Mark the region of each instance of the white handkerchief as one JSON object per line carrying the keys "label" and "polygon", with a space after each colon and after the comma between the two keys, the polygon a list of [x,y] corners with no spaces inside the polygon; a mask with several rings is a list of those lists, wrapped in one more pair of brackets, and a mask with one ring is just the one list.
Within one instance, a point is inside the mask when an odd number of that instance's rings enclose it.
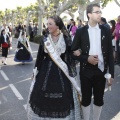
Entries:
{"label": "white handkerchief", "polygon": [[104,65],[103,62],[99,61],[98,63],[98,67],[103,73],[104,69]]}

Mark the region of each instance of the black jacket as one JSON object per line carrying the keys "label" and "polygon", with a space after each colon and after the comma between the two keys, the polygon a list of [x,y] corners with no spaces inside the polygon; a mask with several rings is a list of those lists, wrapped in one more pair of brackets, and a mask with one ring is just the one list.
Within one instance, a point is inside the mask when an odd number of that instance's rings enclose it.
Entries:
{"label": "black jacket", "polygon": [[[5,39],[3,35],[2,36],[1,34],[0,39],[1,44],[3,44],[5,41]],[[9,43],[9,36],[7,34],[6,37],[7,43]]]}
{"label": "black jacket", "polygon": [[[72,42],[72,41],[68,39],[70,38],[65,35],[63,35],[65,42],[66,46],[66,50],[64,54],[60,54],[62,55],[60,56],[63,61],[67,64],[69,72],[69,75],[73,77],[76,76],[77,73],[76,72],[75,61],[72,59],[71,54],[71,43],[68,42]],[[48,54],[44,52],[44,42],[45,38],[44,38],[40,40],[40,45],[38,51],[37,57],[35,65],[35,68],[36,66],[38,71],[39,71],[41,67],[42,63],[42,62],[48,55]]]}
{"label": "black jacket", "polygon": [[[82,51],[82,54],[81,55],[77,57],[73,55],[73,58],[79,60],[80,62],[80,71],[84,71],[87,63],[88,62],[89,52],[90,47],[88,29],[88,25],[85,26],[77,30],[76,34],[73,41],[72,48],[71,47],[72,51],[79,49],[83,50]],[[99,25],[99,27],[101,30],[101,45],[102,51],[104,62],[104,68],[107,73],[107,69],[109,68],[109,72],[112,76],[113,79],[114,77],[114,62],[113,55],[112,46],[112,42],[111,37],[110,30],[103,26]]]}

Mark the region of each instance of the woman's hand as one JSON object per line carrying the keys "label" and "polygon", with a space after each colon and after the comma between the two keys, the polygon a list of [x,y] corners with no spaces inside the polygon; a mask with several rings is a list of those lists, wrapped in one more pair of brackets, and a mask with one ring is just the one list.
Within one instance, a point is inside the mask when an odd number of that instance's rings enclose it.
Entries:
{"label": "woman's hand", "polygon": [[34,74],[32,74],[31,78],[33,81],[34,77]]}
{"label": "woman's hand", "polygon": [[108,90],[111,91],[111,87],[113,80],[113,78],[109,78],[111,79],[107,80]]}

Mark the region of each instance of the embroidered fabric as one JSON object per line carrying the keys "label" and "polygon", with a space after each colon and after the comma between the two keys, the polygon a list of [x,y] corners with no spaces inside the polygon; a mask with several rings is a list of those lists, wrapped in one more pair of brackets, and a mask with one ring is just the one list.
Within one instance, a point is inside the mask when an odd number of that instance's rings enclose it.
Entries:
{"label": "embroidered fabric", "polygon": [[[70,111],[70,115],[69,115],[64,118],[57,118],[45,117],[41,117],[34,113],[31,108],[29,103],[28,101],[27,104],[27,114],[28,120],[81,120],[81,119],[80,115],[81,117],[80,113],[83,111],[80,110],[80,106],[77,94],[76,90],[73,88],[73,94],[74,102],[74,106],[75,106],[73,110]],[[28,96],[28,100],[29,102],[29,97]]]}
{"label": "embroidered fabric", "polygon": [[[66,48],[65,42],[62,32],[59,37],[59,39],[57,43],[54,43],[52,40],[52,38],[50,34],[49,37],[53,46],[55,47],[53,48],[57,50],[55,51],[59,54],[57,55],[60,55],[65,52]],[[45,53],[48,53],[45,47],[44,49]]]}
{"label": "embroidered fabric", "polygon": [[48,69],[46,75],[43,85],[42,90],[45,91],[46,89],[47,84],[48,80],[48,77],[51,69],[52,63],[52,61],[50,61],[48,65]]}

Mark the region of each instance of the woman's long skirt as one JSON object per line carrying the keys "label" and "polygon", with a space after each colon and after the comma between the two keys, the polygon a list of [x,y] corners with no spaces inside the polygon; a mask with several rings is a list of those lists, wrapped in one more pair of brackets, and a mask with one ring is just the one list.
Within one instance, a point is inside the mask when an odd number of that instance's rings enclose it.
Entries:
{"label": "woman's long skirt", "polygon": [[[65,118],[47,118],[39,117],[38,115],[33,112],[30,106],[29,101],[30,94],[29,95],[27,105],[27,114],[28,120],[81,120],[81,114],[80,103],[78,97],[77,90],[76,92],[75,88],[73,88],[73,96],[74,104],[74,108],[75,109],[71,110],[70,115]],[[30,93],[31,93],[33,85],[35,84],[32,82],[30,90]]]}

